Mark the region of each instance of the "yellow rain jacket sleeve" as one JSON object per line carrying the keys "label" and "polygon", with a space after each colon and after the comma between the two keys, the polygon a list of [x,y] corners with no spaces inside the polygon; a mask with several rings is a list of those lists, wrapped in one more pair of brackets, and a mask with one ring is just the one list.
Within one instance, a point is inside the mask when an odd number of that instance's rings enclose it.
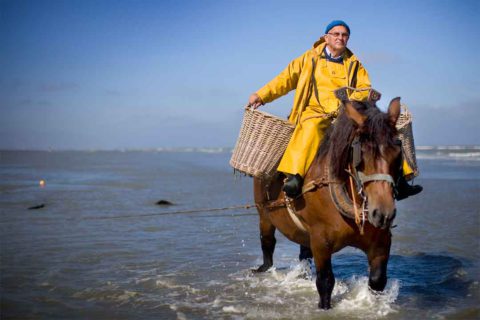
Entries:
{"label": "yellow rain jacket sleeve", "polygon": [[298,81],[304,65],[305,54],[295,59],[277,76],[258,91],[257,93],[260,97],[264,103],[269,103],[297,88]]}

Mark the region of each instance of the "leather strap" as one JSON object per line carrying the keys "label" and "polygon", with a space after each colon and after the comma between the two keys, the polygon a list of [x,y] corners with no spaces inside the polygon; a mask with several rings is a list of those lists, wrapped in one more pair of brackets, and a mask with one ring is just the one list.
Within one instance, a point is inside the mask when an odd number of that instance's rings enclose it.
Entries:
{"label": "leather strap", "polygon": [[395,185],[394,180],[391,175],[387,174],[379,174],[365,175],[363,172],[359,171],[357,173],[360,180],[363,185],[369,182],[376,181],[385,181],[390,183],[393,185]]}

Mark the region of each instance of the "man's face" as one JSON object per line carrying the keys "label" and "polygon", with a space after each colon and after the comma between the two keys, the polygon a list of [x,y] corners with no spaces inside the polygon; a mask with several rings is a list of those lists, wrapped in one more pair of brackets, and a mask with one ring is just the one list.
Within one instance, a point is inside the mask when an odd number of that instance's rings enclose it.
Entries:
{"label": "man's face", "polygon": [[349,34],[347,30],[344,26],[337,26],[328,31],[325,37],[326,43],[329,48],[331,51],[342,52],[344,51],[347,45],[349,37]]}

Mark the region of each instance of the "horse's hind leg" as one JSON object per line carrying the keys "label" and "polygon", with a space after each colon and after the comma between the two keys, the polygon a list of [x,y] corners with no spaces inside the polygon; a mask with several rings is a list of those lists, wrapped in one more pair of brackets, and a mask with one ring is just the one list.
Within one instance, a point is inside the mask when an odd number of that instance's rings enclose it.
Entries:
{"label": "horse's hind leg", "polygon": [[265,185],[263,181],[254,177],[254,198],[257,205],[257,209],[259,214],[259,222],[260,236],[261,246],[263,254],[263,264],[259,267],[252,271],[257,272],[264,272],[273,266],[273,255],[276,243],[276,240],[274,235],[276,229],[270,220],[267,209],[263,206],[268,200],[265,193]]}
{"label": "horse's hind leg", "polygon": [[[258,272],[264,272],[273,266],[273,255],[276,243],[276,240],[274,234],[276,229],[273,225],[265,215],[265,214],[260,213],[260,235],[261,245],[263,256],[263,264],[258,268],[253,271]],[[260,211],[265,209],[259,209]]]}
{"label": "horse's hind leg", "polygon": [[310,248],[302,245],[300,245],[300,249],[299,260],[301,261],[314,258],[313,257],[313,254]]}

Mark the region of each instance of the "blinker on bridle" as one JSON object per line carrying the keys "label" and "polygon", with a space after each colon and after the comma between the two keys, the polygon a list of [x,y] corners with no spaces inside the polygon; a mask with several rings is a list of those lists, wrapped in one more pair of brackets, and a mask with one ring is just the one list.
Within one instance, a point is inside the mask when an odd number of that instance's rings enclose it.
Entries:
{"label": "blinker on bridle", "polygon": [[354,180],[356,184],[358,192],[363,192],[363,188],[366,183],[370,182],[381,181],[385,181],[390,183],[395,188],[395,183],[393,178],[390,174],[376,173],[369,175],[365,175],[361,170],[360,172],[359,167],[362,162],[362,155],[360,138],[357,134],[352,141],[351,148],[353,172],[348,172]]}

